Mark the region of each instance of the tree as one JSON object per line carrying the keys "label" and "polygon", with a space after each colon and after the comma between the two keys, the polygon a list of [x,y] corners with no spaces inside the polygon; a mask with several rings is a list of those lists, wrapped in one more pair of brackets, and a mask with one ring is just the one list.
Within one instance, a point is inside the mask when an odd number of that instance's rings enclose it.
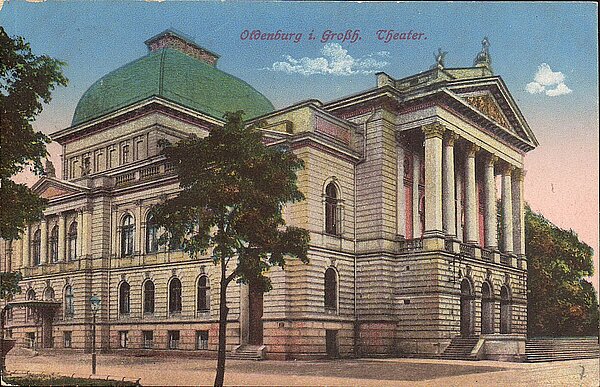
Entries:
{"label": "tree", "polygon": [[164,153],[168,161],[174,165],[179,177],[181,191],[175,196],[154,208],[157,223],[167,229],[160,241],[180,246],[193,256],[210,252],[215,265],[220,265],[219,332],[218,358],[215,386],[223,385],[225,368],[226,328],[228,312],[226,287],[234,280],[243,283],[250,283],[265,291],[271,290],[271,283],[265,273],[270,267],[277,266],[284,268],[286,257],[295,257],[306,263],[309,238],[307,230],[285,225],[282,215],[282,208],[286,203],[301,201],[304,197],[297,187],[296,171],[303,167],[303,162],[285,148],[264,146],[260,131],[255,128],[245,126],[242,119],[243,112],[225,113],[225,125],[211,130],[206,138],[192,136],[173,145],[165,144]]}
{"label": "tree", "polygon": [[4,382],[2,378],[5,372],[5,357],[4,348],[5,344],[4,335],[4,328],[7,311],[9,307],[6,302],[11,300],[14,295],[21,292],[21,288],[19,285],[19,281],[23,278],[20,272],[9,273],[5,272],[0,272],[0,300],[2,301],[2,305],[0,305],[0,381]]}
{"label": "tree", "polygon": [[64,63],[44,55],[36,56],[31,51],[30,45],[21,37],[10,38],[1,26],[0,29],[0,187],[0,201],[2,208],[0,215],[0,238],[8,240],[17,239],[25,224],[39,218],[46,202],[33,193],[26,185],[13,182],[10,178],[28,167],[38,175],[43,173],[42,159],[47,156],[46,145],[50,140],[46,135],[33,129],[32,123],[43,108],[43,103],[49,103],[51,99],[51,92],[58,85],[66,86],[67,80],[62,73],[61,69]]}
{"label": "tree", "polygon": [[573,230],[564,230],[551,223],[540,214],[533,212],[527,205],[525,220],[526,245],[528,261],[528,335],[533,336],[577,336],[598,334],[599,313],[597,296],[592,284],[585,279],[593,274],[593,248],[581,241]]}

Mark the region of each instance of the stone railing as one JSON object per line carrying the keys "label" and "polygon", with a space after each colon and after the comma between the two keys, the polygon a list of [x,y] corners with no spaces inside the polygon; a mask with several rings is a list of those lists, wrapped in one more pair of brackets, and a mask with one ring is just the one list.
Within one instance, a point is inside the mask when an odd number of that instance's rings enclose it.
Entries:
{"label": "stone railing", "polygon": [[405,240],[401,242],[400,251],[400,252],[404,253],[411,252],[423,251],[423,239],[421,238],[417,238],[415,239],[411,239]]}
{"label": "stone railing", "polygon": [[129,171],[120,173],[115,176],[116,183],[116,187],[128,185],[140,181],[149,180],[157,177],[163,175],[170,175],[174,173],[175,169],[173,165],[169,163],[163,162],[159,164],[153,164],[134,171]]}
{"label": "stone railing", "polygon": [[460,254],[466,256],[471,257],[475,257],[475,248],[474,246],[463,243],[460,243]]}
{"label": "stone railing", "polygon": [[506,265],[511,265],[512,257],[509,255],[501,253],[500,256],[500,263]]}
{"label": "stone railing", "polygon": [[488,249],[482,248],[481,251],[481,256],[484,260],[491,261],[493,260],[493,251]]}

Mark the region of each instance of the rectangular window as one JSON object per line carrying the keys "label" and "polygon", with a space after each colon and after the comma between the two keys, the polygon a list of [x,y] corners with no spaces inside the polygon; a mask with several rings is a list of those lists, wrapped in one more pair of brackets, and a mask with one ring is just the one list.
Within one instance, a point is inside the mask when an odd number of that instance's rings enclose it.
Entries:
{"label": "rectangular window", "polygon": [[208,344],[209,332],[206,330],[202,330],[200,331],[196,331],[196,349],[199,350],[207,350],[208,348]]}
{"label": "rectangular window", "polygon": [[147,349],[151,349],[153,346],[153,331],[143,331],[143,348]]}
{"label": "rectangular window", "polygon": [[36,341],[36,337],[35,332],[27,332],[26,335],[26,339],[27,347],[32,349],[35,348]]}
{"label": "rectangular window", "polygon": [[127,348],[128,346],[128,331],[119,331],[119,339],[120,337],[119,346],[121,348]]}
{"label": "rectangular window", "polygon": [[168,331],[168,348],[171,349],[176,349],[179,347],[180,335],[180,331]]}
{"label": "rectangular window", "polygon": [[63,340],[64,348],[71,348],[72,346],[72,332],[70,331],[67,331],[63,332]]}

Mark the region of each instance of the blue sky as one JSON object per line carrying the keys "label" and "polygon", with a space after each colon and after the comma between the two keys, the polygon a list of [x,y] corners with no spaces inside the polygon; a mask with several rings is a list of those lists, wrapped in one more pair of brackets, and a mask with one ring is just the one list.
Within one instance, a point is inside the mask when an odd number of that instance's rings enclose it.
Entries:
{"label": "blue sky", "polygon": [[[221,55],[218,67],[245,80],[264,94],[279,108],[309,98],[326,101],[374,87],[375,75],[367,72],[383,71],[398,78],[426,70],[434,63],[434,53],[440,47],[447,52],[446,67],[469,67],[481,47],[482,37],[489,36],[494,72],[502,76],[540,142],[541,146],[527,156],[526,198],[534,208],[562,227],[575,229],[584,240],[598,251],[598,46],[597,4],[593,3],[406,3],[182,2],[105,1],[87,2],[30,2],[6,0],[0,12],[0,22],[10,35],[21,35],[31,42],[34,52],[47,54],[68,63],[65,72],[71,84],[55,92],[53,100],[36,122],[37,128],[49,133],[69,125],[78,99],[96,79],[147,52],[144,40],[168,28],[174,28],[190,36],[200,45]],[[326,30],[341,32],[360,29],[361,41],[328,47],[329,54],[354,61],[358,73],[336,76],[343,71],[305,75],[301,72],[273,70],[327,63],[331,71],[333,56],[325,55],[321,35]],[[245,29],[272,32],[304,33],[304,38],[298,43],[287,41],[242,41],[239,36]],[[422,32],[427,39],[386,43],[375,38],[379,29]],[[538,81],[547,83],[541,93],[531,94],[527,88],[544,62],[546,71],[538,75]],[[571,92],[549,97],[546,90],[554,90],[561,83]],[[308,40],[306,35],[312,30],[318,39]]]}

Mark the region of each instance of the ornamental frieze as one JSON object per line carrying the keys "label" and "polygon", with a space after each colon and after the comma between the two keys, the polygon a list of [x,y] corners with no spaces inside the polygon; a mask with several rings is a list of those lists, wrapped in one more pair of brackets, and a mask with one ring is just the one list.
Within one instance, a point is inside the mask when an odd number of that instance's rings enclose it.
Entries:
{"label": "ornamental frieze", "polygon": [[469,104],[494,121],[505,128],[510,129],[511,127],[509,123],[505,117],[496,104],[494,98],[489,95],[481,95],[477,96],[473,96],[465,97],[465,99]]}

